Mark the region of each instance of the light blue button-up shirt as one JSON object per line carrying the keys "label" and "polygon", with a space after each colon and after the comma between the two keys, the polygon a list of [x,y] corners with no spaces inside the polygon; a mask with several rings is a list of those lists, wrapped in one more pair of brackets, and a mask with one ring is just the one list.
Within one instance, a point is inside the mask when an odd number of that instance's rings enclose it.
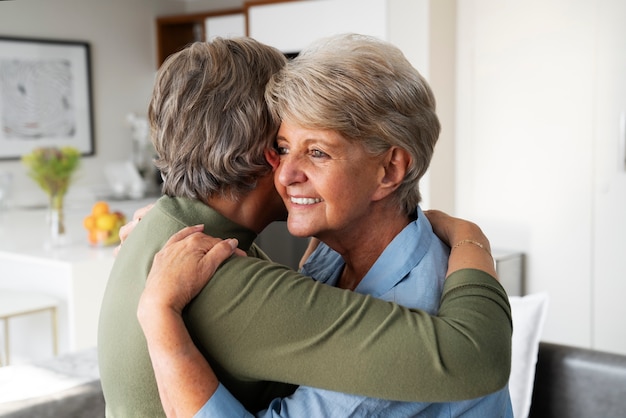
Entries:
{"label": "light blue button-up shirt", "polygon": [[[461,417],[472,418],[499,417],[512,418],[513,414],[507,386],[499,391],[481,398],[466,401],[441,403],[399,402],[342,393],[316,388],[301,386],[290,397],[273,400],[267,409],[254,415],[249,413],[221,384],[215,393],[197,414],[196,418],[219,417],[289,417],[293,418],[362,417]],[[423,310],[431,314],[437,314],[447,268],[449,249],[435,235],[428,220],[418,207],[418,218],[403,229],[387,247],[354,291],[410,307]],[[303,273],[329,285],[336,285],[344,264],[340,255],[321,243],[303,267]]]}

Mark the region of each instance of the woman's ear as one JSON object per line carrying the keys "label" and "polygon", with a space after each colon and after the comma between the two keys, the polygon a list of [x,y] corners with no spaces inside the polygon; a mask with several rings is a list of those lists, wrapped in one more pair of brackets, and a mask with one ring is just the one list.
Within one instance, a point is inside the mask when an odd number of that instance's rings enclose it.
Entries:
{"label": "woman's ear", "polygon": [[272,148],[267,148],[264,152],[265,157],[268,163],[272,166],[273,170],[277,169],[280,163],[280,157],[276,149]]}
{"label": "woman's ear", "polygon": [[391,147],[385,154],[381,163],[381,176],[378,188],[375,194],[376,201],[385,197],[386,197],[394,192],[400,185],[404,179],[412,161],[411,155],[404,149],[397,147]]}

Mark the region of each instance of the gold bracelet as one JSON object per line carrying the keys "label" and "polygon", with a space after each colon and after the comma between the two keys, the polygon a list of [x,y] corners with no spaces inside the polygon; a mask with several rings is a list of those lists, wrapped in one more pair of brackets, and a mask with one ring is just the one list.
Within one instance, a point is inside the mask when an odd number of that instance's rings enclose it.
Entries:
{"label": "gold bracelet", "polygon": [[477,241],[470,239],[465,239],[456,243],[451,249],[455,249],[465,244],[472,244],[477,246],[485,251],[491,256],[491,254],[489,250],[481,243]]}

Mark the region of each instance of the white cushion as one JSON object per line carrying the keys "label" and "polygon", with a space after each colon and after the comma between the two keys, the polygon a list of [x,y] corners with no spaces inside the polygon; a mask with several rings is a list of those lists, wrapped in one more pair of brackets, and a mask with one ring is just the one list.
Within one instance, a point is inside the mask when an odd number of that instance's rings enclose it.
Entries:
{"label": "white cushion", "polygon": [[513,296],[509,297],[512,311],[513,323],[512,350],[512,361],[509,388],[513,407],[514,417],[519,418],[527,418],[530,410],[539,343],[548,307],[548,293],[537,293],[521,297]]}

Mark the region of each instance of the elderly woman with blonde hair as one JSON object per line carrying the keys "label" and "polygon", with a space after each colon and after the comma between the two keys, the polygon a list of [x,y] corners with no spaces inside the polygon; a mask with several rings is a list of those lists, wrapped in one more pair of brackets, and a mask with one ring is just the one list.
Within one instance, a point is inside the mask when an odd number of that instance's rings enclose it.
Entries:
{"label": "elderly woman with blonde hair", "polygon": [[[366,36],[349,34],[332,37],[312,45],[271,78],[264,95],[274,120],[280,123],[274,153],[268,153],[268,159],[275,169],[275,185],[289,213],[287,223],[290,232],[297,236],[311,236],[321,241],[303,266],[303,273],[327,285],[369,295],[434,315],[439,311],[445,287],[461,267],[473,267],[495,275],[488,242],[476,226],[434,212],[435,226],[447,243],[438,239],[420,207],[419,181],[428,168],[440,130],[433,93],[425,80],[409,63],[399,49],[388,43]],[[219,382],[207,361],[195,350],[180,315],[184,306],[206,281],[198,279],[194,290],[181,295],[173,277],[179,278],[182,265],[192,266],[191,278],[210,273],[220,258],[211,259],[210,266],[197,273],[194,266],[208,263],[204,256],[186,258],[183,244],[188,236],[178,235],[169,243],[161,259],[156,259],[139,307],[139,319],[146,335],[164,404],[169,411],[195,413],[199,416],[245,416],[249,413]],[[354,416],[417,417],[513,417],[507,385],[492,393],[457,398],[451,401],[445,383],[432,381],[432,394],[417,402],[400,402],[303,386],[287,397],[275,399],[256,416],[328,417]],[[349,361],[359,350],[358,346],[320,361]],[[166,335],[153,321],[155,316],[172,319]],[[387,365],[404,362],[392,349],[387,352]],[[172,347],[185,347],[192,355],[182,359]],[[501,335],[492,343],[510,345],[510,336]],[[381,343],[373,334],[363,345],[374,346]],[[466,386],[480,385],[479,381],[468,376]],[[232,253],[222,245],[221,250],[224,257]],[[354,311],[346,311],[348,322]],[[464,350],[459,346],[445,349]],[[362,364],[364,374],[369,365]]]}

